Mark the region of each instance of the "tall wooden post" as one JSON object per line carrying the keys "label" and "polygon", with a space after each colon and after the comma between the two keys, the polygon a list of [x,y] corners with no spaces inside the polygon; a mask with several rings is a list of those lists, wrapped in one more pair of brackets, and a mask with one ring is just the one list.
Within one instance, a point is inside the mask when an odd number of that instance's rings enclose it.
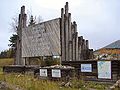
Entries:
{"label": "tall wooden post", "polygon": [[68,29],[68,2],[66,2],[65,9],[65,28],[64,26],[65,30],[65,42],[66,40],[65,45],[65,49],[66,57],[66,61],[68,61],[68,46],[69,48],[68,44],[69,40],[68,39],[68,32],[69,34]]}
{"label": "tall wooden post", "polygon": [[64,24],[64,9],[62,7],[61,12],[61,60],[64,61],[65,61],[65,55],[66,57],[65,52],[65,37]]}
{"label": "tall wooden post", "polygon": [[[75,45],[76,55],[75,60],[78,61],[78,32],[76,32],[75,36],[76,34],[75,41]],[[76,27],[76,29],[77,29],[77,28]]]}
{"label": "tall wooden post", "polygon": [[74,57],[75,62],[77,59],[78,61],[78,38],[77,25],[75,21],[73,23],[74,27],[74,31],[73,44]]}
{"label": "tall wooden post", "polygon": [[81,36],[82,37],[78,37],[78,58],[79,62],[81,59],[81,55],[82,51],[81,53],[82,47],[82,43],[83,37]]}
{"label": "tall wooden post", "polygon": [[75,26],[73,22],[72,29],[72,59],[74,62],[76,58],[76,54],[75,43]]}
{"label": "tall wooden post", "polygon": [[86,56],[85,54],[86,59],[85,57],[86,60],[89,59],[89,45],[88,40],[84,41],[86,42],[86,50],[85,52]]}
{"label": "tall wooden post", "polygon": [[26,23],[27,15],[25,13],[25,6],[22,6],[21,9],[21,13],[19,14],[18,27],[17,32],[18,36],[17,41],[16,51],[15,64],[18,65],[23,65],[24,64],[23,61],[24,63],[22,56],[22,28],[25,28],[26,27]]}
{"label": "tall wooden post", "polygon": [[80,56],[81,60],[84,60],[84,39],[82,38],[81,50],[81,58]]}
{"label": "tall wooden post", "polygon": [[69,38],[68,36],[69,40],[69,50],[68,48],[69,52],[69,57],[68,55],[69,61],[72,61],[72,36],[71,23],[71,13],[69,13],[68,20],[68,27],[69,35],[68,33]]}
{"label": "tall wooden post", "polygon": [[93,54],[93,49],[89,49],[89,59],[93,59],[94,55]]}
{"label": "tall wooden post", "polygon": [[89,49],[89,42],[90,41],[86,40],[86,49]]}

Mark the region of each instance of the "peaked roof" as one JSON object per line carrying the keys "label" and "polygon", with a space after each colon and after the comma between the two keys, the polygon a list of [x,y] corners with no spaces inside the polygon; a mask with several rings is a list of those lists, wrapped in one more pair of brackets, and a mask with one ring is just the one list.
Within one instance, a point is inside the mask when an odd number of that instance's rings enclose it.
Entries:
{"label": "peaked roof", "polygon": [[120,40],[118,40],[114,42],[102,48],[115,48],[120,49]]}

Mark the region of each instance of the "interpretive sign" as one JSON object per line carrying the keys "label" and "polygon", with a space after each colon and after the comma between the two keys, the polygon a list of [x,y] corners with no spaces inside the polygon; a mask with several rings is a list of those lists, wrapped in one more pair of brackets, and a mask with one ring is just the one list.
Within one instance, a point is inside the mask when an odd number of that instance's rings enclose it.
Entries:
{"label": "interpretive sign", "polygon": [[90,64],[81,64],[81,72],[92,72],[92,65]]}
{"label": "interpretive sign", "polygon": [[44,76],[47,77],[47,69],[40,69],[40,76]]}
{"label": "interpretive sign", "polygon": [[57,69],[52,69],[52,77],[61,77],[61,70]]}
{"label": "interpretive sign", "polygon": [[111,61],[99,61],[97,62],[98,70],[98,78],[109,79],[111,79]]}

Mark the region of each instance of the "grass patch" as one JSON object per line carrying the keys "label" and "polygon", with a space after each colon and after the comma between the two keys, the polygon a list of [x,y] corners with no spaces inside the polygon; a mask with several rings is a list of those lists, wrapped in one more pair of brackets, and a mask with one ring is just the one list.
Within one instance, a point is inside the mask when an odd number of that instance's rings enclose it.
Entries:
{"label": "grass patch", "polygon": [[13,65],[14,63],[14,59],[12,58],[7,58],[3,59],[0,59],[0,67],[8,65]]}
{"label": "grass patch", "polygon": [[71,81],[72,85],[71,87],[64,87],[60,86],[60,82],[56,81],[45,80],[41,80],[36,78],[33,77],[35,76],[30,75],[26,75],[13,73],[11,74],[5,74],[7,75],[3,74],[0,74],[0,80],[3,81],[7,82],[13,85],[17,85],[19,87],[23,88],[25,90],[89,90],[91,88],[97,90],[106,90],[108,87],[108,85],[98,83],[92,82],[85,82],[81,80],[74,79]]}
{"label": "grass patch", "polygon": [[59,84],[60,83],[56,81],[55,83],[55,81],[43,80],[37,80],[39,79],[32,77],[34,76],[29,75],[31,76],[27,75],[19,74],[11,73],[13,74],[5,74],[7,75],[1,74],[0,76],[0,80],[3,81],[7,82],[11,84],[16,85],[19,87],[23,88],[25,90],[79,90],[77,89],[71,88],[67,88],[63,87],[61,88]]}

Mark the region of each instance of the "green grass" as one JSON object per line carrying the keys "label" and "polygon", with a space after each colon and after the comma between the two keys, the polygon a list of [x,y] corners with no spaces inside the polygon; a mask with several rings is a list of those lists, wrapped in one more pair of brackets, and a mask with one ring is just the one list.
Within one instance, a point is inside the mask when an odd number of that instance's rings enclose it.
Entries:
{"label": "green grass", "polygon": [[5,74],[7,75],[1,74],[0,76],[0,80],[3,81],[7,82],[11,84],[16,85],[19,87],[23,88],[25,90],[77,90],[79,89],[71,88],[67,88],[61,87],[63,88],[60,87],[59,82],[52,81],[46,80],[39,80],[36,78],[35,78],[32,76],[27,75],[17,74],[11,73],[13,74]]}
{"label": "green grass", "polygon": [[6,58],[4,59],[0,59],[0,67],[7,65],[13,65],[14,63],[14,59],[12,58]]}
{"label": "green grass", "polygon": [[7,82],[13,85],[17,85],[19,87],[23,88],[25,90],[89,90],[89,88],[91,88],[97,90],[106,90],[109,86],[110,85],[101,84],[93,82],[85,82],[81,80],[74,79],[71,81],[72,85],[71,87],[62,87],[60,86],[60,82],[56,81],[44,80],[42,80],[35,78],[31,75],[27,75],[19,74],[12,73],[10,74],[0,74],[0,80],[3,81]]}

